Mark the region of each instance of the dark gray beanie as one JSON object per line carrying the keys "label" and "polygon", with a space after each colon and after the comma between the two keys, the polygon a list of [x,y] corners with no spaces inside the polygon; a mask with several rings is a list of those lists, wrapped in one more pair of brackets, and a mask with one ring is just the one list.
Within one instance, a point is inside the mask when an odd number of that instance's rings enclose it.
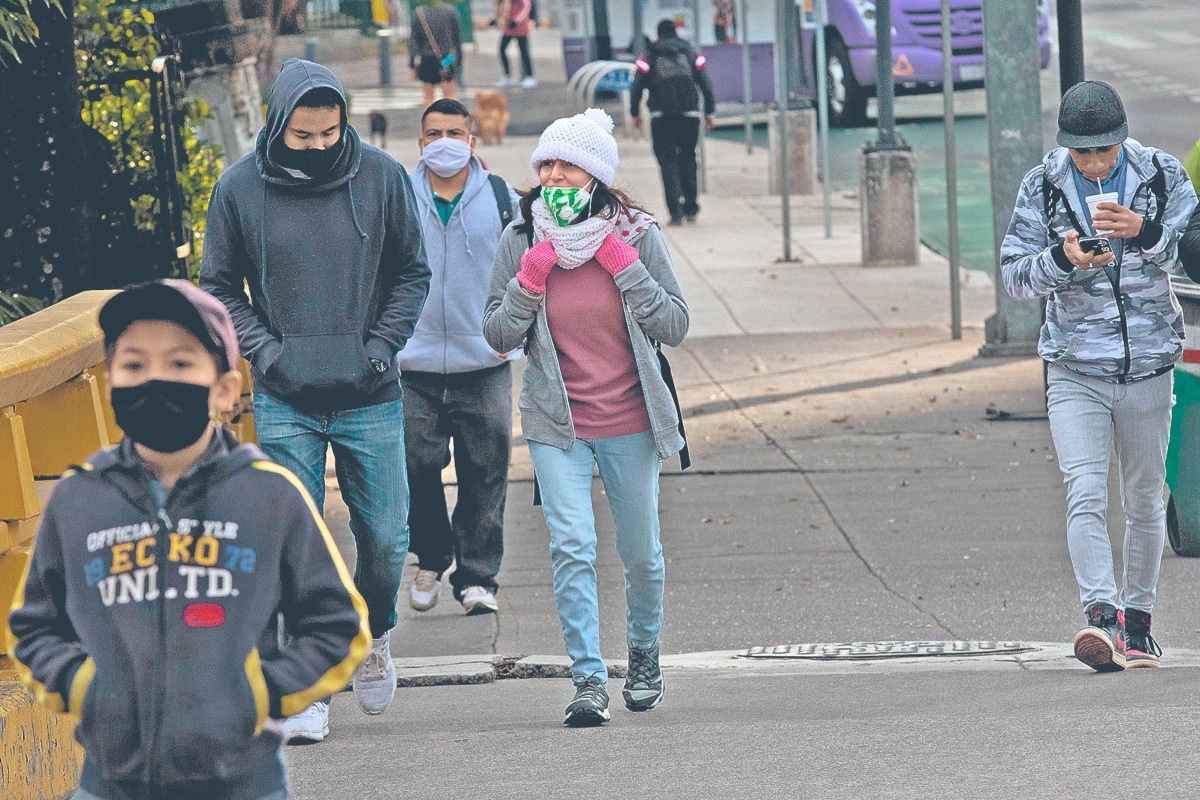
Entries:
{"label": "dark gray beanie", "polygon": [[1101,81],[1083,81],[1072,86],[1062,97],[1058,119],[1059,130],[1056,138],[1059,145],[1072,148],[1104,147],[1121,144],[1129,136],[1126,116],[1121,99],[1113,87]]}

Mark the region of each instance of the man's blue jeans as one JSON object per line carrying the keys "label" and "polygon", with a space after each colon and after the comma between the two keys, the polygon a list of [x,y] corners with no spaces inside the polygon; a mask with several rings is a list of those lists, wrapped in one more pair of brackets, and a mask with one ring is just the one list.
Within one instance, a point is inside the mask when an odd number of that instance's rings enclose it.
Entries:
{"label": "man's blue jeans", "polygon": [[[1067,530],[1068,546],[1085,611],[1099,603],[1151,612],[1154,603],[1165,539],[1165,515],[1163,495],[1172,403],[1173,373],[1125,384],[1084,376],[1052,364],[1048,368],[1048,410],[1053,441],[1067,490]],[[1126,518],[1123,555],[1124,574],[1119,596],[1116,584],[1112,552],[1106,519],[1110,451],[1114,444],[1119,464],[1121,499]]]}
{"label": "man's blue jeans", "polygon": [[658,641],[662,623],[665,570],[658,514],[660,461],[657,457],[653,433],[646,433],[602,439],[577,439],[569,452],[530,440],[529,447],[541,493],[543,513],[550,532],[555,598],[568,654],[572,660],[572,678],[577,684],[594,675],[607,682],[607,671],[600,654],[597,580],[594,566],[597,542],[592,496],[592,463],[597,464],[614,520],[616,547],[625,568],[628,644],[648,648]]}
{"label": "man's blue jeans", "polygon": [[333,450],[339,487],[349,510],[350,526],[358,550],[353,581],[367,604],[371,636],[377,639],[397,624],[396,604],[409,543],[408,523],[409,493],[404,447],[404,420],[402,399],[359,408],[328,412],[306,412],[265,394],[254,394],[255,425],[260,447],[268,457],[296,474],[323,513],[327,446]]}

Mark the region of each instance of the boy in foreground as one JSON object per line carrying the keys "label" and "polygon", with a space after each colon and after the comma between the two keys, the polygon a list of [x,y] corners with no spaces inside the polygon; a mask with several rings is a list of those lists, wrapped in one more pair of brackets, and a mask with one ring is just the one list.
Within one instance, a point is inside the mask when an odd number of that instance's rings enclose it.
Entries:
{"label": "boy in foreground", "polygon": [[[49,708],[79,717],[76,737],[86,750],[77,800],[150,800],[184,797],[194,800],[281,800],[288,797],[279,724],[270,724],[345,686],[367,651],[366,608],[309,496],[290,472],[270,462],[253,445],[241,445],[211,419],[231,411],[241,392],[236,331],[223,304],[185,281],[166,281],[133,288],[113,297],[99,312],[109,367],[108,393],[125,440],[62,477],[45,509],[29,568],[16,594],[8,625],[8,649],[22,677]],[[261,658],[257,644],[275,613],[282,613],[293,640],[270,658]]]}

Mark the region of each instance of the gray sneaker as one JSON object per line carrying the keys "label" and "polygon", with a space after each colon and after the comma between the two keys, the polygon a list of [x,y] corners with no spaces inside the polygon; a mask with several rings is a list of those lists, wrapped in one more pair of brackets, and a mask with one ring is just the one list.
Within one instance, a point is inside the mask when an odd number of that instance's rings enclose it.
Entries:
{"label": "gray sneaker", "polygon": [[629,710],[636,712],[650,710],[660,703],[664,694],[664,684],[659,662],[660,649],[658,643],[647,649],[629,646],[628,671],[623,690],[624,703]]}
{"label": "gray sneaker", "polygon": [[381,637],[372,641],[370,650],[353,675],[352,686],[356,701],[363,712],[369,715],[380,715],[390,706],[396,690],[397,680],[394,664],[390,654],[390,631],[384,633]]}
{"label": "gray sneaker", "polygon": [[322,701],[317,701],[300,713],[287,718],[282,724],[282,733],[287,744],[291,745],[302,744],[314,744],[323,741],[329,734],[329,704]]}
{"label": "gray sneaker", "polygon": [[576,692],[573,700],[565,710],[564,724],[570,727],[588,727],[599,726],[610,719],[608,708],[609,698],[604,682],[598,677],[589,677],[582,683],[576,685]]}

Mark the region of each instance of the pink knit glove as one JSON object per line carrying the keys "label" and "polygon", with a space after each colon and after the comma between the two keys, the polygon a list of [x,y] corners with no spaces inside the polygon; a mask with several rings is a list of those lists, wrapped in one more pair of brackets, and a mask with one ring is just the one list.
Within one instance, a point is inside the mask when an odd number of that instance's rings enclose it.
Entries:
{"label": "pink knit glove", "polygon": [[558,258],[550,241],[545,240],[528,249],[522,256],[520,262],[520,268],[516,276],[520,285],[533,294],[544,294],[547,276],[557,263]]}
{"label": "pink knit glove", "polygon": [[637,249],[627,244],[615,233],[610,233],[601,244],[593,257],[614,277],[626,268],[640,259],[640,255]]}

